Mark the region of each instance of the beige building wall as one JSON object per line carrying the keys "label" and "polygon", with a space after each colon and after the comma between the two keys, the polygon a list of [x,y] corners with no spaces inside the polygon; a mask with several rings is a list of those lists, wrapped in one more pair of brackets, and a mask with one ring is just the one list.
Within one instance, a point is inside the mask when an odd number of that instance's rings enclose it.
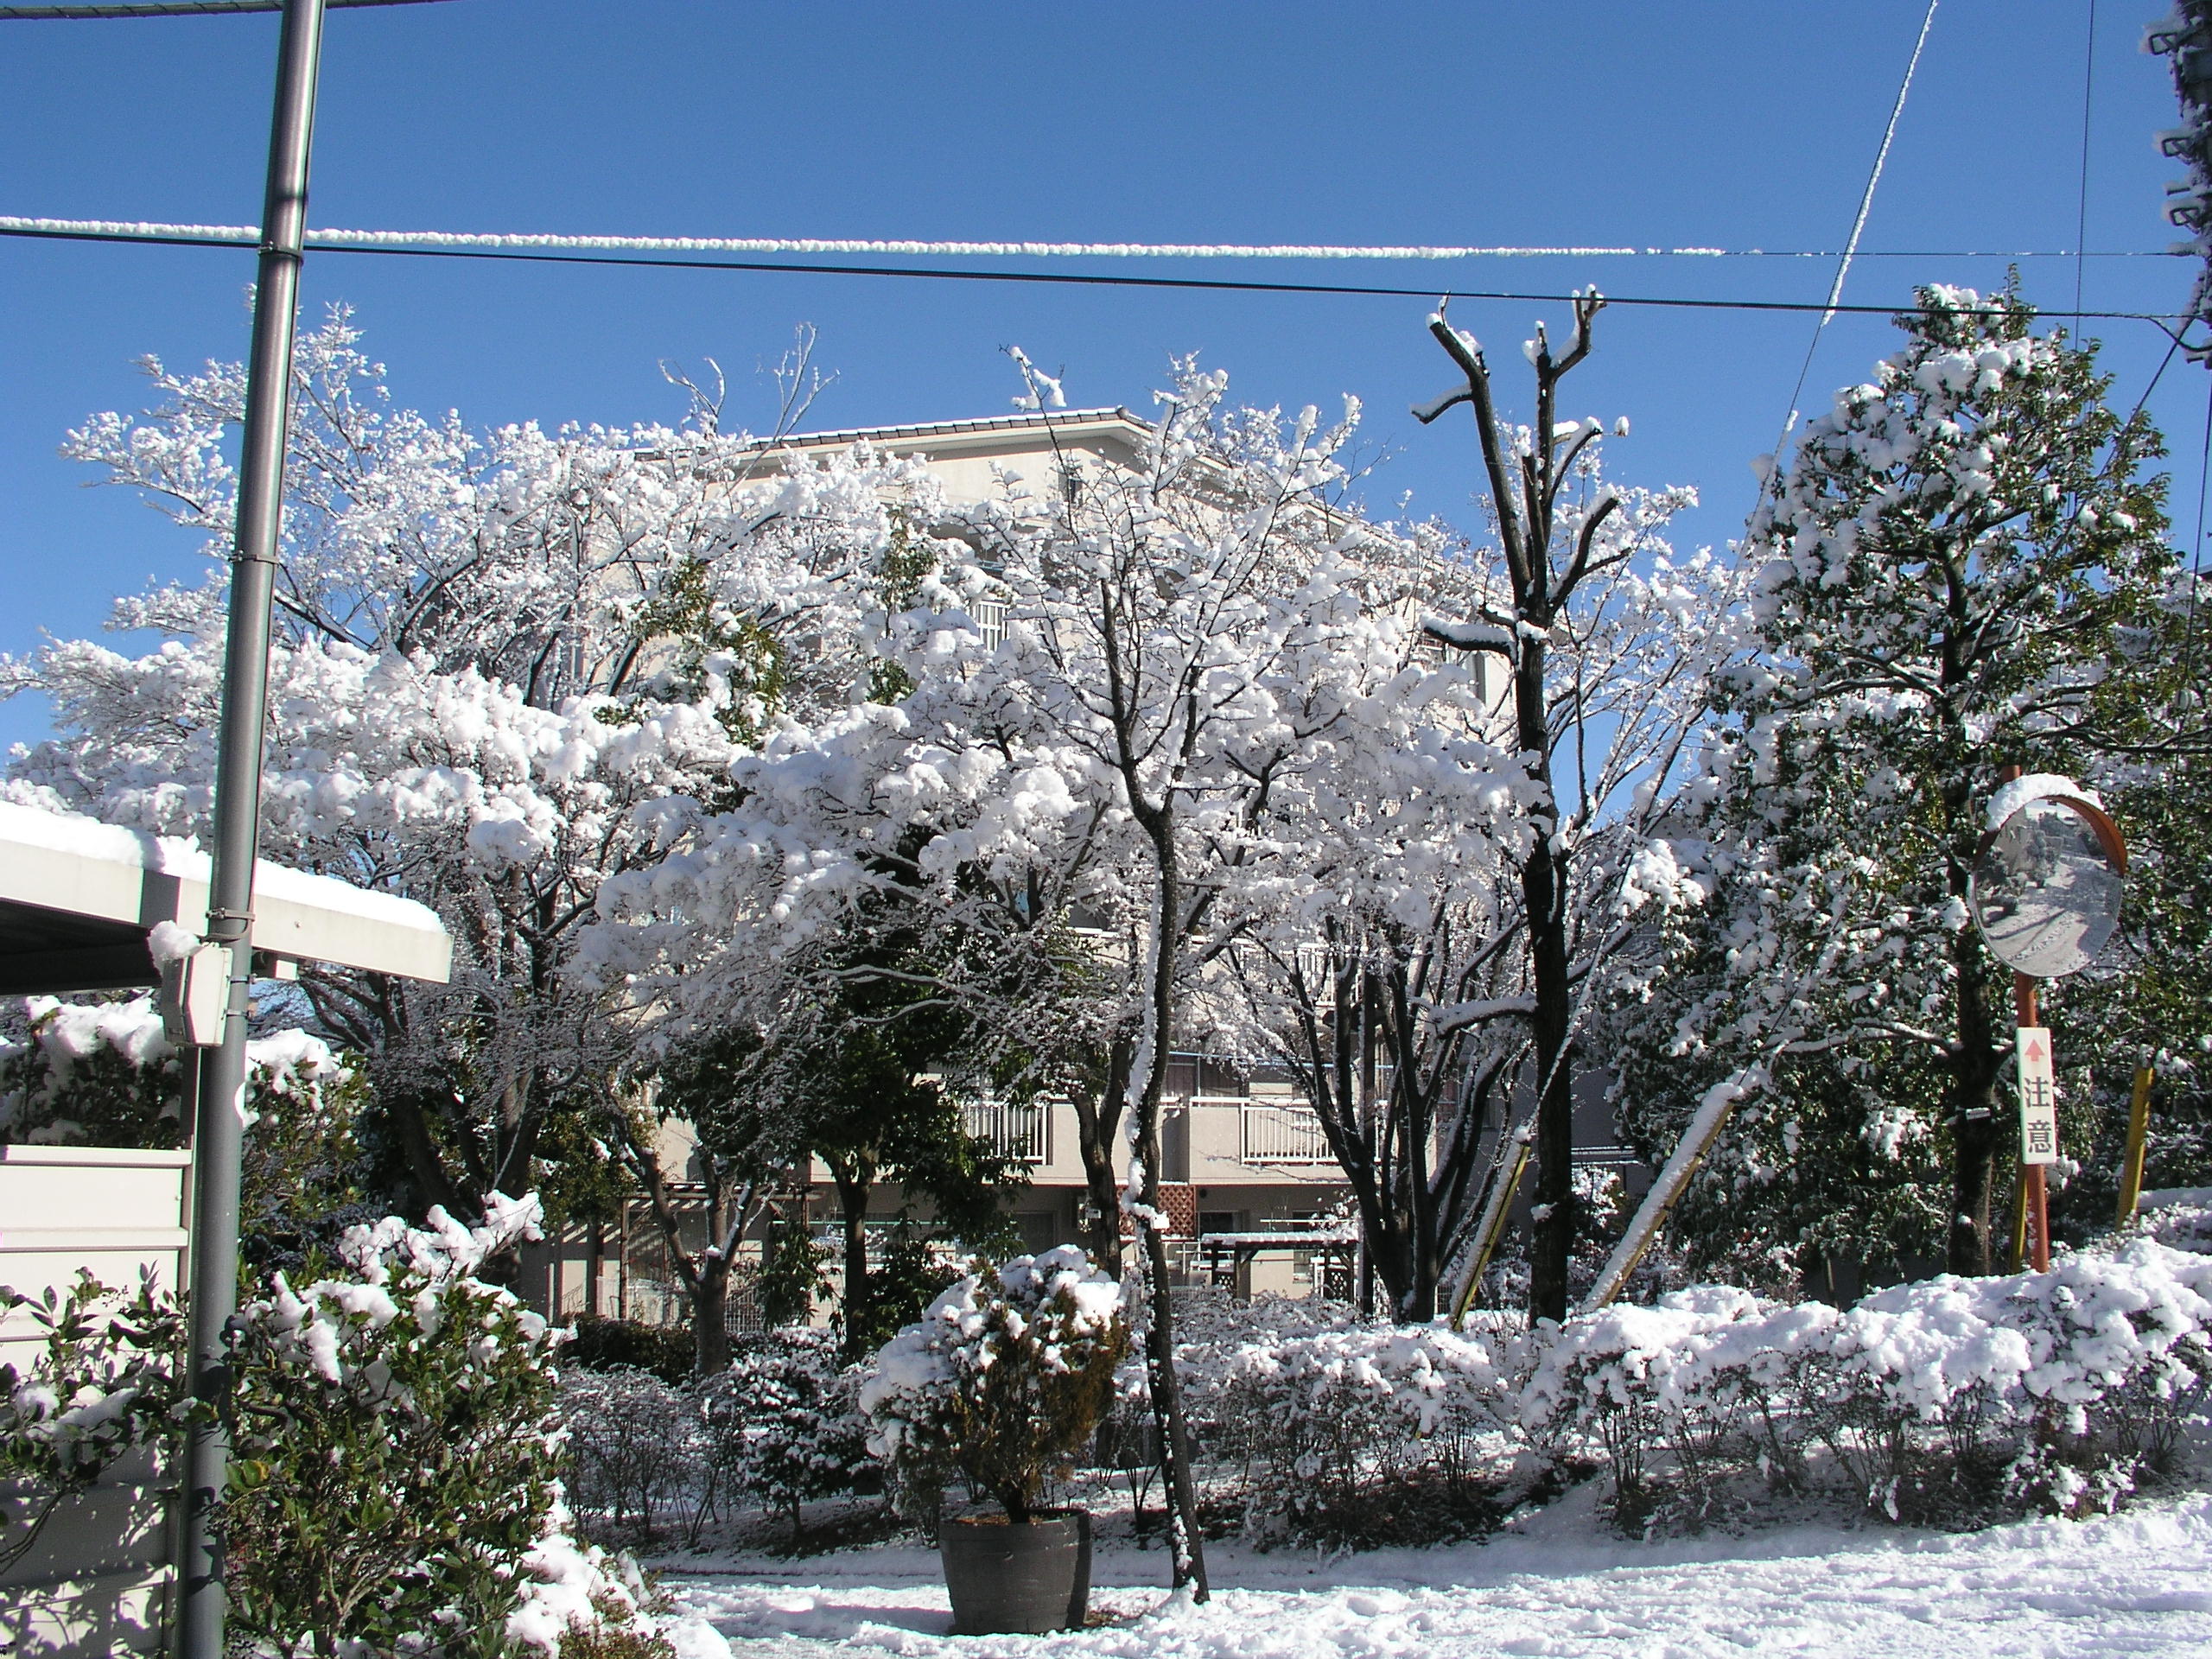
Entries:
{"label": "beige building wall", "polygon": [[[31,1297],[67,1287],[84,1268],[111,1287],[134,1287],[143,1268],[152,1269],[163,1287],[178,1287],[187,1242],[189,1154],[186,1152],[26,1146],[0,1146],[0,1282]],[[111,1469],[93,1489],[57,1510],[32,1550],[0,1576],[0,1652],[73,1658],[157,1650],[168,1584],[168,1508],[158,1492],[161,1473],[150,1457],[138,1457]],[[35,1323],[20,1313],[0,1323],[0,1361],[27,1373],[41,1350]]]}

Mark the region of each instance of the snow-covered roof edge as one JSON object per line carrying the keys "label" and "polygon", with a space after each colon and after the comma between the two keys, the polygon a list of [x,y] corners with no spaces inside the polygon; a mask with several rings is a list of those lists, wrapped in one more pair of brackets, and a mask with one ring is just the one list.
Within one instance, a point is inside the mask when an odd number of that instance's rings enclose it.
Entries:
{"label": "snow-covered roof edge", "polygon": [[[401,972],[415,977],[444,978],[450,961],[450,939],[435,912],[417,901],[261,860],[254,869],[257,916],[254,944],[278,955]],[[80,815],[0,798],[0,859],[16,850],[12,862],[60,861],[171,878],[180,887],[196,887],[202,905],[212,861],[193,841],[149,834]],[[153,925],[142,908],[127,918],[68,901],[68,887],[9,893],[15,901]],[[180,914],[173,918],[189,928],[203,924],[205,916]]]}

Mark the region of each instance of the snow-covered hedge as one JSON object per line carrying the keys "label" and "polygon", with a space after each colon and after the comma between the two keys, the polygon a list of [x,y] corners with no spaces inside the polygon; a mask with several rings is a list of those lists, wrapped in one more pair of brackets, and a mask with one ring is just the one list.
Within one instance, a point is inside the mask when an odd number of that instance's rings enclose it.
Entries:
{"label": "snow-covered hedge", "polygon": [[[1359,1326],[1320,1331],[1275,1342],[1243,1342],[1219,1357],[1205,1390],[1214,1452],[1242,1465],[1246,1532],[1254,1536],[1323,1537],[1338,1542],[1401,1533],[1392,1517],[1437,1480],[1456,1488],[1472,1469],[1484,1438],[1497,1438],[1503,1385],[1489,1350],[1479,1339],[1434,1325],[1407,1328]],[[1433,1517],[1449,1530],[1448,1504]]]}
{"label": "snow-covered hedge", "polygon": [[[1442,1323],[1408,1327],[1361,1319],[1348,1305],[1268,1297],[1240,1306],[1216,1294],[1197,1293],[1179,1302],[1179,1365],[1195,1444],[1213,1499],[1233,1505],[1248,1537],[1257,1542],[1417,1543],[1460,1535],[1470,1528],[1480,1478],[1510,1459],[1509,1389],[1494,1338],[1478,1329],[1456,1333]],[[1129,1389],[1141,1389],[1141,1375],[1131,1372]]]}
{"label": "snow-covered hedge", "polygon": [[592,1522],[594,1537],[652,1541],[658,1520],[688,1508],[696,1513],[713,1456],[711,1443],[701,1423],[697,1401],[690,1390],[639,1367],[623,1365],[595,1369],[564,1366],[557,1406],[566,1427],[569,1491],[576,1506]]}
{"label": "snow-covered hedge", "polygon": [[1875,1513],[1907,1519],[1967,1521],[2024,1508],[2072,1515],[2113,1508],[2146,1474],[2165,1467],[2183,1425],[2202,1409],[2212,1370],[2212,1258],[2137,1236],[2110,1250],[2066,1256],[2050,1272],[1974,1280],[1948,1276],[1875,1292],[1851,1308],[1767,1303],[1744,1292],[1706,1286],[1668,1295],[1653,1306],[1612,1306],[1532,1337],[1516,1415],[1521,1430],[1541,1446],[1596,1442],[1612,1466],[1619,1519],[1635,1525],[1663,1506],[1697,1519],[1752,1473],[1792,1486],[1815,1479],[1819,1452]]}
{"label": "snow-covered hedge", "polygon": [[1931,1281],[1878,1291],[1852,1307],[1772,1302],[1736,1287],[1703,1286],[1522,1331],[1362,1325],[1340,1309],[1333,1321],[1287,1303],[1229,1310],[1198,1305],[1179,1358],[1195,1433],[1212,1492],[1240,1503],[1249,1535],[1357,1544],[1435,1535],[1478,1518],[1467,1506],[1509,1494],[1528,1478],[1527,1453],[1554,1466],[1596,1457],[1611,1471],[1614,1519],[1627,1529],[1693,1525],[1799,1494],[1838,1493],[1884,1518],[1959,1524],[2028,1511],[2073,1516],[2108,1510],[2170,1465],[2183,1430],[2212,1400],[2212,1206],[2181,1200],[2153,1211],[2139,1231],[2105,1249],[2066,1255],[2047,1274]]}
{"label": "snow-covered hedge", "polygon": [[639,1367],[564,1368],[557,1408],[565,1422],[569,1490],[593,1535],[607,1540],[651,1540],[662,1523],[680,1522],[687,1543],[696,1545],[709,1520],[728,1520],[747,1504],[783,1516],[798,1541],[803,1503],[870,1489],[879,1478],[857,1399],[865,1372],[839,1363],[836,1335],[827,1330],[786,1326],[741,1338],[729,1369],[715,1376],[674,1383]]}

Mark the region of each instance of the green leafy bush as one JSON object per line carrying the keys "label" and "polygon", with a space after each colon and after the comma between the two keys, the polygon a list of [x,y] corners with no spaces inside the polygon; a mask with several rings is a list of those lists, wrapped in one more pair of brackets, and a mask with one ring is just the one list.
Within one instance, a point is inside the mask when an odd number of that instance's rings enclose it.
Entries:
{"label": "green leafy bush", "polygon": [[281,1649],[335,1656],[362,1642],[373,1652],[435,1652],[450,1659],[500,1659],[532,1647],[556,1653],[573,1627],[636,1618],[640,1589],[621,1579],[598,1552],[573,1543],[557,1479],[562,1438],[551,1361],[558,1336],[505,1290],[474,1276],[485,1260],[535,1230],[537,1201],[493,1198],[486,1225],[470,1230],[434,1209],[429,1231],[391,1219],[347,1233],[336,1270],[298,1290],[281,1273],[242,1313],[228,1412],[233,1436],[232,1484],[223,1517],[237,1626]]}
{"label": "green leafy bush", "polygon": [[688,1326],[662,1325],[586,1313],[573,1316],[571,1335],[563,1349],[563,1365],[593,1370],[634,1369],[650,1372],[674,1387],[688,1382],[694,1372],[695,1340]]}
{"label": "green leafy bush", "polygon": [[105,1287],[86,1270],[69,1289],[32,1299],[0,1286],[0,1319],[21,1313],[30,1319],[44,1345],[26,1372],[16,1364],[0,1364],[0,1572],[29,1552],[48,1520],[134,1451],[168,1445],[186,1419],[183,1313],[177,1299],[146,1274],[134,1294]]}

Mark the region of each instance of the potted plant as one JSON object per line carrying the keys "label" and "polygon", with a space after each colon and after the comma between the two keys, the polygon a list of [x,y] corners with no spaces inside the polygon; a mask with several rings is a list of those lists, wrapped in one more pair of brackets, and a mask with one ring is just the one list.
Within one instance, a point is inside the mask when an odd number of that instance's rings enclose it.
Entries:
{"label": "potted plant", "polygon": [[[992,1267],[986,1262],[942,1294],[916,1324],[906,1327],[880,1351],[860,1400],[870,1426],[869,1448],[887,1464],[900,1507],[910,1514],[939,1512],[939,1542],[957,1634],[1036,1633],[1082,1626],[1088,1605],[1091,1531],[1088,1512],[1039,1508],[1046,1479],[1067,1472],[1112,1399],[1115,1371],[1129,1342],[1118,1286],[1078,1247],[1066,1246]],[[942,1516],[943,1491],[955,1475],[997,1502],[1002,1515],[986,1517]]]}

